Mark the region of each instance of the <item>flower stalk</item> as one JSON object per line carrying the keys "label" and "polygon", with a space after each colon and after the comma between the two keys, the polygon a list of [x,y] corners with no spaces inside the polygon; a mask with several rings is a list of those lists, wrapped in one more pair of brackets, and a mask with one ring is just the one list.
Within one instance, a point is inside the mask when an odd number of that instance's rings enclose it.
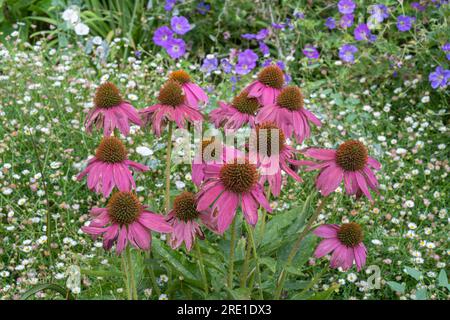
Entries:
{"label": "flower stalk", "polygon": [[303,230],[299,235],[290,252],[287,259],[286,263],[281,272],[278,280],[275,292],[274,299],[277,300],[280,298],[281,294],[287,274],[286,270],[289,268],[300,247],[301,243],[305,237],[310,231],[313,225],[323,208],[328,197],[325,197],[321,199],[319,204],[315,211],[308,221],[307,224]]}
{"label": "flower stalk", "polygon": [[170,210],[170,181],[171,161],[172,143],[172,139],[173,123],[169,121],[168,126],[167,148],[166,157],[165,179],[165,208],[166,214],[168,214]]}
{"label": "flower stalk", "polygon": [[198,242],[195,245],[196,252],[201,275],[204,288],[205,294],[208,294],[209,292],[208,284],[207,280],[206,273],[204,265],[203,257],[202,255],[200,246]]}
{"label": "flower stalk", "polygon": [[230,290],[231,290],[233,285],[233,281],[234,263],[234,254],[236,235],[236,218],[234,218],[231,224],[230,229],[230,243],[229,264],[228,272],[227,285]]}
{"label": "flower stalk", "polygon": [[131,255],[131,251],[129,245],[128,247],[127,245],[125,255],[126,253],[126,261],[127,267],[126,269],[128,274],[127,277],[129,284],[129,294],[128,296],[130,300],[138,300],[137,290],[134,271],[132,259]]}

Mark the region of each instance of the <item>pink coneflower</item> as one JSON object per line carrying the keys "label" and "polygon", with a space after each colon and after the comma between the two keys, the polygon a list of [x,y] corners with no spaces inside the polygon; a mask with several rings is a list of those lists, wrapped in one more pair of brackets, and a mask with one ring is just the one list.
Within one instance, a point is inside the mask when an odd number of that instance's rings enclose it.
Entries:
{"label": "pink coneflower", "polygon": [[290,164],[297,165],[301,162],[295,159],[295,154],[298,152],[290,146],[286,144],[285,137],[282,131],[273,123],[265,123],[256,126],[255,130],[253,130],[251,139],[250,140],[250,152],[255,153],[260,173],[260,178],[259,182],[263,185],[268,180],[271,192],[275,196],[280,195],[282,180],[282,170],[284,171],[297,181],[302,183],[302,179],[290,168]]}
{"label": "pink coneflower", "polygon": [[200,211],[206,210],[211,205],[214,213],[217,209],[218,227],[218,233],[222,234],[229,227],[233,220],[238,206],[241,206],[245,218],[250,225],[256,225],[258,218],[258,210],[259,206],[263,206],[268,212],[272,211],[264,193],[263,187],[258,181],[259,177],[256,165],[249,163],[248,159],[238,159],[236,156],[233,162],[223,164],[207,163],[204,169],[205,177],[205,181],[197,197],[197,210]]}
{"label": "pink coneflower", "polygon": [[162,233],[170,233],[174,229],[165,221],[166,217],[152,212],[146,209],[139,201],[135,194],[128,192],[116,192],[108,201],[106,208],[93,208],[90,213],[92,219],[89,225],[82,227],[82,231],[93,236],[95,238],[103,234],[103,246],[105,250],[109,250],[116,241],[117,243],[116,251],[119,255],[126,247],[129,241],[136,248],[144,250],[148,250],[151,245],[151,235],[150,230]]}
{"label": "pink coneflower", "polygon": [[248,124],[252,127],[254,127],[256,114],[261,105],[258,101],[257,98],[249,97],[247,91],[242,91],[239,95],[234,98],[231,105],[221,101],[218,103],[220,107],[210,112],[210,118],[216,128],[223,126],[225,129],[236,130],[242,127],[243,125]]}
{"label": "pink coneflower", "polygon": [[307,156],[321,161],[317,162],[307,161],[302,161],[302,164],[308,166],[307,171],[320,169],[320,172],[316,179],[316,186],[325,197],[336,190],[343,180],[347,194],[360,196],[362,194],[366,195],[371,201],[372,199],[369,188],[377,192],[378,182],[372,169],[378,170],[382,167],[378,161],[368,155],[367,149],[361,142],[354,140],[350,140],[341,144],[336,150],[328,149],[309,148],[303,153]]}
{"label": "pink coneflower", "polygon": [[129,102],[123,100],[118,89],[114,84],[109,82],[102,84],[97,88],[94,99],[94,108],[90,110],[85,121],[86,132],[91,133],[94,126],[95,126],[99,129],[103,127],[103,132],[104,136],[110,136],[114,129],[118,128],[123,135],[128,135],[130,130],[130,122],[140,126],[141,122],[138,112]]}
{"label": "pink coneflower", "polygon": [[245,90],[249,92],[249,96],[257,98],[261,105],[266,106],[273,105],[276,101],[277,97],[280,93],[285,81],[284,75],[282,70],[276,65],[269,65],[259,72],[257,80],[248,85]]}
{"label": "pink coneflower", "polygon": [[297,86],[289,86],[282,89],[276,100],[276,103],[271,105],[264,105],[259,111],[256,119],[257,123],[269,122],[273,122],[279,126],[286,136],[290,138],[293,133],[298,143],[302,143],[304,139],[310,137],[310,127],[308,121],[310,121],[316,125],[321,126],[320,120],[313,114],[304,107],[304,103],[303,96],[300,90]]}
{"label": "pink coneflower", "polygon": [[192,181],[198,188],[204,180],[205,176],[204,170],[208,162],[209,163],[213,163],[222,164],[226,163],[228,159],[233,159],[237,156],[242,156],[241,152],[233,147],[227,146],[221,142],[215,139],[215,137],[211,137],[209,138],[205,138],[201,143],[199,147],[199,154],[196,155],[192,163]]}
{"label": "pink coneflower", "polygon": [[366,262],[367,250],[363,243],[363,233],[360,225],[353,222],[340,225],[332,224],[321,225],[312,232],[319,237],[324,238],[315,250],[314,255],[316,258],[320,258],[332,252],[330,267],[335,268],[341,267],[345,271],[352,267],[354,261],[356,262],[357,270],[359,272]]}
{"label": "pink coneflower", "polygon": [[201,122],[203,118],[197,107],[188,105],[181,84],[178,82],[173,80],[169,80],[161,87],[158,98],[159,103],[141,110],[140,113],[143,117],[146,123],[152,122],[153,132],[160,137],[162,126],[168,121],[173,121],[177,124],[179,128],[184,128],[186,120],[190,122]]}
{"label": "pink coneflower", "polygon": [[185,98],[186,96],[187,105],[198,108],[200,102],[203,105],[208,103],[208,97],[202,88],[193,82],[192,82],[191,78],[187,72],[183,70],[178,70],[173,72],[169,75],[169,79],[176,81],[180,83],[184,92]]}
{"label": "pink coneflower", "polygon": [[98,193],[102,193],[104,197],[108,197],[113,189],[115,187],[124,192],[137,188],[131,172],[130,167],[138,171],[147,171],[149,167],[127,159],[127,151],[124,145],[118,138],[112,136],[110,137],[104,137],[96,150],[96,154],[93,158],[89,160],[88,164],[84,171],[77,176],[77,179],[80,180],[87,175],[88,188]]}
{"label": "pink coneflower", "polygon": [[174,199],[173,209],[169,212],[167,222],[173,227],[173,231],[170,236],[170,244],[173,249],[177,248],[184,242],[187,250],[190,251],[197,237],[203,240],[204,238],[204,234],[199,223],[200,222],[212,231],[217,233],[217,218],[212,215],[210,207],[201,212],[197,211],[195,195],[190,192],[183,192]]}

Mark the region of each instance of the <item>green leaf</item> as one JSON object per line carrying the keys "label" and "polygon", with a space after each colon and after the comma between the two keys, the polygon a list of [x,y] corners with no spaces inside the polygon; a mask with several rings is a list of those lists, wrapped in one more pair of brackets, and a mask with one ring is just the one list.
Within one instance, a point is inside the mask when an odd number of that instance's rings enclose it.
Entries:
{"label": "green leaf", "polygon": [[443,269],[441,269],[441,270],[438,277],[438,282],[439,286],[444,287],[448,287],[448,278],[445,270]]}
{"label": "green leaf", "polygon": [[402,283],[401,285],[400,283],[393,281],[388,281],[387,283],[392,290],[399,292],[403,294],[405,291],[405,284]]}
{"label": "green leaf", "polygon": [[423,277],[422,272],[419,271],[413,268],[409,267],[405,267],[404,272],[405,272],[412,277],[418,281],[420,281],[422,278]]}
{"label": "green leaf", "polygon": [[37,293],[41,291],[47,290],[51,290],[61,294],[61,296],[68,299],[69,300],[74,300],[74,298],[70,291],[58,285],[50,283],[46,283],[44,284],[40,284],[33,287],[21,295],[21,300],[25,300]]}
{"label": "green leaf", "polygon": [[191,279],[196,280],[196,279],[195,275],[191,272],[184,266],[183,266],[178,258],[174,256],[174,251],[169,251],[165,249],[161,243],[161,240],[157,239],[155,239],[152,244],[152,248],[155,252],[156,253],[162,257],[168,262],[180,273],[185,277]]}
{"label": "green leaf", "polygon": [[276,269],[276,260],[270,257],[262,257],[264,258],[260,258],[259,261],[260,265],[264,265],[267,266],[272,273],[275,273]]}
{"label": "green leaf", "polygon": [[247,288],[240,288],[232,290],[226,288],[227,291],[234,300],[249,300],[251,299],[250,294],[250,290]]}
{"label": "green leaf", "polygon": [[123,277],[123,276],[122,272],[115,270],[95,270],[81,269],[81,273],[85,275],[97,277]]}
{"label": "green leaf", "polygon": [[427,290],[425,288],[417,290],[415,296],[416,296],[416,300],[426,300],[428,299]]}
{"label": "green leaf", "polygon": [[339,289],[339,285],[337,284],[335,284],[328,289],[322,292],[317,293],[309,297],[308,300],[326,300],[330,299],[330,298],[337,289]]}

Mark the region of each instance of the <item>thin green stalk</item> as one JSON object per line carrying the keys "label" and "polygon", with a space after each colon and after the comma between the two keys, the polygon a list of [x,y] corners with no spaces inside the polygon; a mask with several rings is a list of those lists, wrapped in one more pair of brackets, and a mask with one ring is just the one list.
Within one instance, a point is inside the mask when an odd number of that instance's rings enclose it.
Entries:
{"label": "thin green stalk", "polygon": [[[263,241],[265,230],[266,221],[267,217],[267,211],[264,209],[262,209],[262,216],[260,228],[259,243],[260,243]],[[271,194],[270,187],[271,186],[267,186],[266,191],[267,199],[269,203],[270,201]]]}
{"label": "thin green stalk", "polygon": [[125,63],[126,58],[128,54],[128,49],[132,42],[133,42],[132,37],[132,30],[134,26],[135,16],[136,18],[136,12],[138,7],[141,1],[135,0],[132,17],[130,22],[129,25],[129,29],[127,35],[128,40],[128,44],[125,49],[124,53],[123,62]]}
{"label": "thin green stalk", "polygon": [[253,250],[253,253],[255,261],[255,268],[256,268],[255,272],[257,279],[258,283],[259,299],[263,300],[264,298],[262,290],[262,284],[260,271],[259,266],[259,261],[256,248],[253,231],[252,227],[246,222],[245,223],[246,227],[251,246]]}
{"label": "thin green stalk", "polygon": [[148,269],[150,277],[151,282],[157,296],[158,298],[161,294],[161,291],[157,283],[156,278],[154,273],[153,268],[151,265]]}
{"label": "thin green stalk", "polygon": [[281,272],[279,277],[275,292],[274,299],[277,300],[280,298],[281,294],[287,274],[286,269],[291,265],[292,261],[297,253],[299,249],[301,242],[310,231],[313,224],[319,215],[328,197],[323,197],[320,203],[312,216],[311,216],[302,232],[300,233],[289,254],[286,263]]}
{"label": "thin green stalk", "polygon": [[250,244],[249,238],[247,237],[246,249],[244,262],[242,267],[240,279],[240,286],[241,288],[245,288],[246,286],[246,284],[248,273],[249,262],[251,254],[251,250],[252,248]]}
{"label": "thin green stalk", "polygon": [[197,243],[195,245],[200,271],[202,278],[205,293],[208,294],[209,292],[208,284],[206,274],[202,255],[200,246],[197,241]]}
{"label": "thin green stalk", "polygon": [[227,285],[230,290],[232,289],[233,281],[234,261],[234,249],[236,237],[236,218],[234,218],[231,225],[230,230],[230,236],[231,234],[230,241],[230,246],[229,263],[228,274]]}
{"label": "thin green stalk", "polygon": [[129,272],[125,258],[125,256],[122,252],[121,257],[121,264],[123,272],[125,276],[125,284],[127,295],[128,300],[132,300],[132,295],[130,289],[130,280],[128,274]]}
{"label": "thin green stalk", "polygon": [[166,158],[165,179],[165,206],[166,214],[168,214],[170,209],[170,176],[171,162],[172,140],[172,129],[173,123],[169,121],[168,128],[167,147]]}
{"label": "thin green stalk", "polygon": [[127,260],[130,283],[130,293],[133,301],[138,299],[137,290],[133,265],[131,254],[130,246],[127,246],[126,249],[126,258]]}

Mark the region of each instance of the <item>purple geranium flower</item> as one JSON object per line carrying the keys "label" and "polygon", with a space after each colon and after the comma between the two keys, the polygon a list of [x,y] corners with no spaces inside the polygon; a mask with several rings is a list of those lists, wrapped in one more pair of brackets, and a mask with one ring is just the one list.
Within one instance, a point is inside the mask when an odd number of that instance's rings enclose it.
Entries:
{"label": "purple geranium flower", "polygon": [[283,61],[279,60],[276,62],[276,64],[281,70],[285,70],[285,65]]}
{"label": "purple geranium flower", "polygon": [[301,20],[305,18],[305,14],[303,12],[299,11],[295,11],[294,13],[294,17],[297,19],[301,19]]}
{"label": "purple geranium flower", "polygon": [[210,9],[210,5],[206,3],[204,1],[200,2],[197,6],[197,10],[200,14],[205,15]]}
{"label": "purple geranium flower", "polygon": [[263,68],[268,66],[272,64],[272,59],[268,58],[270,59],[265,60],[261,65],[262,68],[263,66]]}
{"label": "purple geranium flower", "polygon": [[173,38],[173,31],[167,26],[162,26],[155,30],[153,38],[154,43],[159,46],[166,48],[170,42]]}
{"label": "purple geranium flower", "polygon": [[269,29],[265,28],[263,29],[262,29],[255,35],[255,39],[258,40],[264,40],[269,34]]}
{"label": "purple geranium flower", "polygon": [[339,56],[341,60],[347,63],[354,63],[354,52],[355,54],[358,50],[356,46],[348,44],[344,44],[346,45],[341,46],[339,50]]}
{"label": "purple geranium flower", "polygon": [[254,51],[250,49],[246,49],[246,50],[238,54],[238,62],[255,62],[258,60],[258,56]]}
{"label": "purple geranium flower", "polygon": [[364,40],[372,42],[373,41],[376,39],[376,36],[372,35],[369,28],[368,28],[367,24],[361,23],[363,24],[360,24],[355,28],[354,33],[355,40],[360,41],[364,41]]}
{"label": "purple geranium flower", "polygon": [[419,2],[412,2],[411,5],[412,8],[418,11],[424,11],[426,8],[426,4],[425,6],[423,5]]}
{"label": "purple geranium flower", "polygon": [[291,30],[295,29],[294,28],[294,26],[292,22],[291,23],[291,19],[287,18],[286,17],[286,21],[285,25]]}
{"label": "purple geranium flower", "polygon": [[212,55],[207,55],[205,59],[203,61],[201,68],[200,68],[202,72],[209,73],[217,69],[218,65],[218,59]]}
{"label": "purple geranium flower", "polygon": [[185,51],[186,51],[185,47],[186,45],[183,39],[178,39],[175,38],[171,39],[166,47],[167,53],[172,57],[170,58],[176,59],[184,55]]}
{"label": "purple geranium flower", "polygon": [[442,47],[442,49],[446,54],[447,52],[446,56],[447,60],[450,60],[450,42],[445,43]]}
{"label": "purple geranium flower", "polygon": [[169,11],[171,11],[175,5],[176,4],[176,0],[166,0],[164,7],[164,10]]}
{"label": "purple geranium flower", "polygon": [[354,19],[354,15],[352,14],[345,14],[347,15],[343,15],[340,20],[340,26],[343,28],[348,28],[352,26],[353,24]]}
{"label": "purple geranium flower", "polygon": [[260,41],[259,44],[259,48],[261,52],[264,56],[266,56],[270,55],[270,50],[269,48],[264,42]]}
{"label": "purple geranium flower", "polygon": [[232,70],[232,65],[227,58],[224,58],[220,60],[220,64],[223,70],[226,74],[230,73]]}
{"label": "purple geranium flower", "polygon": [[438,87],[445,88],[450,82],[450,70],[445,70],[440,66],[438,66],[435,70],[435,72],[430,73],[429,76],[429,80],[431,84],[432,88],[437,89]]}
{"label": "purple geranium flower", "polygon": [[385,19],[389,17],[388,9],[385,5],[381,4],[376,4],[371,6],[370,6],[368,11],[375,20],[380,23],[384,21]]}
{"label": "purple geranium flower", "polygon": [[242,38],[247,40],[251,40],[256,38],[256,35],[254,34],[246,33],[241,35]]}
{"label": "purple geranium flower", "polygon": [[254,50],[248,49],[238,54],[238,62],[236,65],[235,70],[236,68],[236,73],[242,75],[248,74],[250,71],[256,67],[256,62],[258,58],[257,54],[252,51]]}
{"label": "purple geranium flower", "polygon": [[240,75],[243,75],[247,74],[256,67],[256,63],[255,62],[251,63],[242,62],[238,62],[235,67],[236,73]]}
{"label": "purple geranium flower", "polygon": [[338,8],[340,13],[345,14],[349,14],[353,13],[354,9],[356,8],[356,4],[351,0],[340,0],[338,4]]}
{"label": "purple geranium flower", "polygon": [[413,17],[402,15],[401,15],[397,17],[397,27],[400,32],[405,32],[410,30],[414,21],[415,21],[415,18]]}
{"label": "purple geranium flower", "polygon": [[283,23],[273,23],[271,24],[274,29],[284,29],[286,25]]}
{"label": "purple geranium flower", "polygon": [[336,28],[336,22],[334,18],[332,17],[328,17],[326,20],[325,25],[327,28],[331,30]]}
{"label": "purple geranium flower", "polygon": [[174,32],[178,34],[183,35],[189,31],[191,30],[191,26],[189,23],[188,19],[183,16],[173,16],[171,20],[171,27]]}
{"label": "purple geranium flower", "polygon": [[307,58],[312,59],[318,59],[319,57],[319,53],[316,47],[312,46],[314,45],[306,45],[302,52]]}

